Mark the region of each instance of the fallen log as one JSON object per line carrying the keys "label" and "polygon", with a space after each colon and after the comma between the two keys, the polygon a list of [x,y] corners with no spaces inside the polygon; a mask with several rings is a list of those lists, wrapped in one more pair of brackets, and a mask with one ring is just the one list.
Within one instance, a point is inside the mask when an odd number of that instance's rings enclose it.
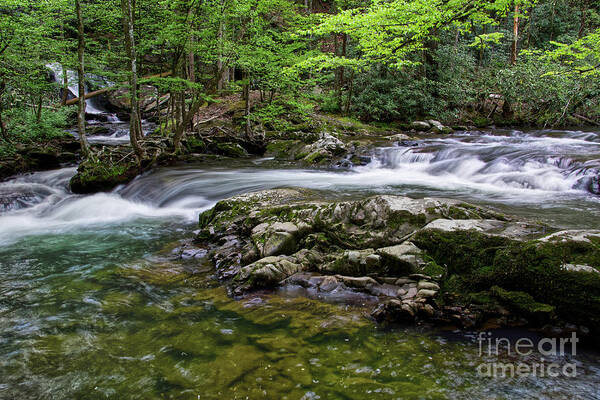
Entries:
{"label": "fallen log", "polygon": [[600,123],[597,122],[579,114],[574,113],[573,116],[585,122],[589,123],[593,125],[600,126]]}
{"label": "fallen log", "polygon": [[[127,84],[125,82],[121,85],[116,85],[104,88],[85,94],[84,99],[86,100],[93,97],[103,94],[109,91],[113,90],[119,86],[123,86]],[[170,76],[172,73],[172,71],[168,71],[160,74],[151,75],[141,78],[144,79],[150,79],[154,78]],[[76,97],[65,102],[64,105],[68,106],[76,104],[79,100],[79,97]]]}

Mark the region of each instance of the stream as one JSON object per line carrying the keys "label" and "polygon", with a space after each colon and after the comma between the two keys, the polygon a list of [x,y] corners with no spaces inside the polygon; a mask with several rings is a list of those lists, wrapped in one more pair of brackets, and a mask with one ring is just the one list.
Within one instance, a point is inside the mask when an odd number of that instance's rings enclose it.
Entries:
{"label": "stream", "polygon": [[[600,353],[582,347],[575,356],[558,357],[577,364],[577,377],[488,378],[480,376],[475,368],[483,362],[508,360],[510,355],[480,356],[476,334],[425,330],[401,326],[383,328],[366,319],[366,307],[313,300],[283,292],[263,293],[238,301],[229,298],[213,277],[207,259],[178,257],[182,241],[193,237],[199,212],[232,195],[269,188],[308,187],[331,199],[358,198],[379,192],[414,197],[448,197],[486,205],[503,212],[565,228],[597,228],[600,224],[600,196],[594,193],[600,174],[600,136],[599,132],[498,130],[482,132],[461,132],[449,137],[424,139],[415,146],[392,145],[375,149],[370,164],[350,169],[308,170],[266,158],[156,169],[109,193],[81,196],[70,193],[67,185],[76,168],[34,173],[0,183],[0,399],[231,399],[235,398],[302,399],[567,399],[600,399]],[[120,140],[127,134],[103,135],[103,141]]]}

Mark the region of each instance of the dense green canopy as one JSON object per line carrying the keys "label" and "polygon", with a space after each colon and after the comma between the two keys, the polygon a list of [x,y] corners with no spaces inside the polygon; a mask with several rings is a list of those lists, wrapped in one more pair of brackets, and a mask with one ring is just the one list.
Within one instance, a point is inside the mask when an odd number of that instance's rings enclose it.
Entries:
{"label": "dense green canopy", "polygon": [[[490,94],[502,95],[509,106],[504,116],[507,123],[548,124],[576,123],[573,114],[595,122],[600,116],[598,74],[600,63],[600,2],[593,0],[576,1],[562,0],[333,0],[324,2],[280,0],[101,0],[80,0],[85,40],[85,68],[88,85],[95,86],[88,76],[101,75],[105,82],[151,84],[176,102],[172,134],[202,102],[215,100],[221,95],[239,92],[247,99],[252,91],[260,92],[261,106],[248,114],[247,126],[260,115],[275,119],[284,110],[303,113],[313,110],[341,113],[372,121],[408,121],[420,117],[433,117],[455,123],[484,120],[490,116],[484,110]],[[59,88],[67,82],[54,83],[49,77],[49,64],[60,64],[65,70],[77,70],[77,19],[74,0],[0,0],[0,112],[3,141],[21,140],[28,135],[40,136],[56,134],[65,126],[72,107],[60,108]],[[132,10],[130,26],[124,10]],[[127,28],[132,28],[131,46]]]}

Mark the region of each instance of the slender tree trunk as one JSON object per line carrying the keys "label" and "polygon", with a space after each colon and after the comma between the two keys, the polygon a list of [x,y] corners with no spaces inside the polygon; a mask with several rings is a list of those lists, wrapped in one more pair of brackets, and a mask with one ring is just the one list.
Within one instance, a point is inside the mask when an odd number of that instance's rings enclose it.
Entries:
{"label": "slender tree trunk", "polygon": [[513,40],[511,56],[511,65],[515,65],[517,61],[518,49],[519,27],[519,7],[516,3],[514,8],[513,31]]}
{"label": "slender tree trunk", "polygon": [[[63,89],[61,99],[61,105],[64,106],[68,98],[68,78],[67,71],[64,61],[61,65],[63,78]],[[61,24],[61,37],[64,42],[65,38],[65,31],[64,24]]]}
{"label": "slender tree trunk", "polygon": [[63,79],[63,89],[61,99],[61,104],[63,107],[66,103],[68,98],[69,89],[68,88],[68,73],[66,68],[63,63],[62,67]]}
{"label": "slender tree trunk", "polygon": [[549,40],[552,41],[554,40],[555,19],[556,10],[555,9],[555,2],[554,0],[550,3],[552,3],[552,8],[550,26],[550,36]]}
{"label": "slender tree trunk", "polygon": [[44,96],[40,95],[38,101],[37,105],[36,118],[36,122],[39,124],[41,121],[42,115],[43,97]]}
{"label": "slender tree trunk", "polygon": [[2,116],[3,110],[3,108],[0,104],[0,129],[3,140],[7,141],[5,142],[10,142],[10,137],[9,139],[8,133]]}
{"label": "slender tree trunk", "polygon": [[531,32],[534,26],[534,6],[529,7],[529,11],[528,15],[529,15],[527,27],[526,46],[526,50],[527,48],[528,50],[531,45]]}
{"label": "slender tree trunk", "polygon": [[181,144],[181,140],[185,131],[186,127],[192,122],[195,115],[198,111],[202,104],[202,100],[199,95],[195,97],[197,98],[193,101],[189,111],[186,113],[181,122],[176,128],[173,143],[174,151],[177,153],[180,149]]}
{"label": "slender tree trunk", "polygon": [[344,112],[347,116],[349,113],[353,92],[353,81],[355,72],[353,68],[350,73],[349,82],[349,88]]}
{"label": "slender tree trunk", "polygon": [[[342,95],[345,78],[345,69],[342,65],[342,67],[340,67],[339,78],[340,79],[339,86],[340,89],[338,95],[338,103],[340,111],[343,112],[343,104]],[[342,57],[346,57],[347,51],[347,34],[343,33],[342,36],[342,40],[341,55]]]}
{"label": "slender tree trunk", "polygon": [[[335,79],[334,87],[337,106],[340,113],[343,111],[342,104],[342,96],[343,74],[343,67],[338,67],[335,71]],[[340,48],[339,38],[337,32],[334,35],[334,54],[339,57],[341,52],[343,54]]]}
{"label": "slender tree trunk", "polygon": [[78,22],[78,90],[79,94],[78,109],[78,131],[82,154],[87,158],[90,154],[89,144],[86,137],[85,126],[85,111],[86,107],[85,92],[85,83],[84,52],[85,48],[84,29],[80,0],[75,0],[77,18]]}
{"label": "slender tree trunk", "polygon": [[[188,67],[188,69],[187,74],[188,78],[191,82],[195,82],[196,81],[195,74],[195,56],[193,50],[188,53],[187,61]],[[193,14],[193,10],[191,6],[188,12],[188,20],[191,22]],[[194,35],[190,36],[190,43],[192,43],[192,47],[193,49],[193,44],[195,41]]]}
{"label": "slender tree trunk", "polygon": [[139,128],[139,109],[137,97],[137,60],[135,46],[135,42],[133,22],[134,15],[133,13],[132,0],[121,0],[123,15],[123,22],[126,45],[128,52],[130,64],[130,71],[131,75],[130,80],[131,109],[130,118],[130,141],[133,148],[139,161],[145,156],[143,148],[139,145],[138,138],[140,137]]}
{"label": "slender tree trunk", "polygon": [[225,0],[221,0],[220,8],[219,25],[217,35],[217,40],[218,52],[216,74],[217,72],[216,81],[216,85],[217,91],[223,90],[225,83],[225,72],[223,60],[223,51],[224,29],[224,14]]}
{"label": "slender tree trunk", "polygon": [[6,142],[10,142],[10,138],[9,138],[5,123],[2,116],[4,110],[3,109],[2,96],[5,89],[5,84],[3,80],[1,83],[0,81],[0,132],[2,136],[2,137]]}
{"label": "slender tree trunk", "polygon": [[[480,67],[483,65],[484,51],[484,47],[482,42],[479,53],[479,65]],[[487,25],[484,25],[482,28],[482,35],[485,35],[487,32]]]}
{"label": "slender tree trunk", "polygon": [[580,22],[580,28],[578,32],[578,38],[582,38],[584,36],[586,28],[587,20],[587,13],[589,6],[589,0],[582,0],[582,4]]}
{"label": "slender tree trunk", "polygon": [[243,97],[245,101],[245,114],[246,120],[245,133],[247,137],[251,136],[250,113],[250,76],[246,71],[244,74]]}

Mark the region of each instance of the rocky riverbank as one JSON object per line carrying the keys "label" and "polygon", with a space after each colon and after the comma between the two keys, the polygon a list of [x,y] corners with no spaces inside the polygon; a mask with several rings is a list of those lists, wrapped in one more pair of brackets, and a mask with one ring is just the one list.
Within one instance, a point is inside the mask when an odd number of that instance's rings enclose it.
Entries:
{"label": "rocky riverbank", "polygon": [[64,136],[51,139],[40,143],[18,144],[14,146],[14,151],[0,157],[0,180],[22,173],[55,169],[64,165],[75,164],[78,160],[78,155],[80,148],[78,141],[71,136]]}
{"label": "rocky riverbank", "polygon": [[333,202],[319,200],[318,194],[309,190],[280,189],[247,194],[221,201],[213,208],[201,214],[197,245],[208,250],[219,278],[227,283],[232,295],[240,296],[257,289],[281,287],[300,287],[309,295],[322,298],[351,299],[358,293],[373,304],[372,317],[378,321],[428,322],[468,329],[523,326],[538,328],[555,335],[575,330],[583,335],[600,332],[600,231],[558,231],[542,224],[523,221],[459,201],[429,198],[416,200],[405,197],[379,195],[362,200]]}
{"label": "rocky riverbank", "polygon": [[159,128],[139,142],[146,152],[142,161],[137,159],[129,143],[108,146],[94,145],[94,157],[83,161],[71,183],[71,189],[77,193],[90,193],[110,190],[120,184],[127,183],[140,174],[154,167],[188,162],[196,163],[217,158],[240,158],[266,156],[282,161],[290,161],[304,166],[325,167],[329,166],[347,168],[357,165],[364,165],[371,161],[370,154],[373,147],[399,142],[407,144],[414,144],[416,139],[397,132],[364,125],[357,122],[339,120],[332,117],[317,115],[311,124],[288,122],[288,130],[284,132],[258,130],[249,135],[240,127],[234,104],[230,109],[218,111],[218,117],[186,133],[177,152],[173,151],[172,137],[166,132],[161,132]]}

